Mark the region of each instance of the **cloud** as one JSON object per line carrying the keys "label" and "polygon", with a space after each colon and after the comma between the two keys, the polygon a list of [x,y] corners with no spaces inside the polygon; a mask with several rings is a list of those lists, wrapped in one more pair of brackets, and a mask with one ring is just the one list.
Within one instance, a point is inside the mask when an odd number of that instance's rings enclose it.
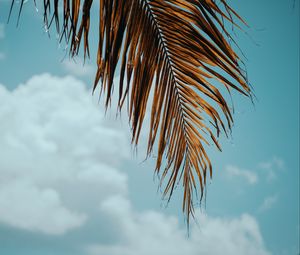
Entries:
{"label": "cloud", "polygon": [[193,225],[191,229],[191,236],[187,238],[185,230],[179,227],[177,218],[152,211],[138,212],[134,211],[129,200],[118,196],[110,198],[101,204],[101,211],[105,213],[114,227],[118,229],[118,242],[111,244],[92,244],[87,247],[88,253],[92,255],[150,255],[155,254],[162,255],[180,255],[182,254],[195,255],[201,254],[206,255],[212,254],[217,255],[236,255],[240,254],[247,255],[269,255],[270,253],[265,249],[258,225],[256,221],[252,216],[245,214],[238,218],[232,219],[216,218],[203,215],[197,215],[199,222],[199,226]]}
{"label": "cloud", "polygon": [[85,222],[86,218],[84,214],[75,213],[70,211],[62,205],[59,194],[54,189],[39,189],[34,185],[30,183],[22,181],[17,181],[6,184],[2,184],[0,188],[0,221],[19,228],[42,232],[46,234],[63,234],[68,230],[81,225]]}
{"label": "cloud", "polygon": [[78,58],[79,59],[72,58],[74,59],[64,60],[62,63],[63,67],[68,73],[78,77],[83,77],[88,76],[94,77],[95,73],[95,67],[87,63],[84,63],[82,59]]}
{"label": "cloud", "polygon": [[256,173],[255,172],[243,169],[240,169],[239,167],[231,165],[227,165],[225,169],[227,176],[231,177],[229,178],[239,177],[245,180],[250,184],[256,184],[258,181],[258,177]]}
{"label": "cloud", "polygon": [[[6,90],[4,86],[0,85],[0,96],[1,100],[0,115],[0,153],[1,157],[0,166],[0,221],[13,226],[50,234],[60,234],[84,224],[85,206],[87,199],[90,205],[100,203],[102,199],[106,199],[111,195],[127,193],[127,176],[118,170],[123,159],[127,159],[129,148],[126,133],[116,125],[109,125],[105,122],[104,115],[97,104],[93,103],[91,94],[83,83],[72,77],[59,78],[48,74],[35,76],[12,91]],[[15,199],[8,199],[12,193]],[[21,216],[23,210],[27,217]]]}
{"label": "cloud", "polygon": [[[186,237],[186,229],[179,224],[177,217],[166,215],[161,212],[150,210],[137,211],[130,200],[127,174],[123,172],[124,161],[129,159],[130,150],[128,132],[115,122],[105,119],[103,111],[99,110],[100,106],[93,102],[91,94],[83,83],[74,77],[58,77],[48,74],[36,75],[10,92],[0,85],[1,106],[0,111],[0,222],[18,229],[53,235],[62,235],[60,240],[72,250],[77,246],[81,255],[83,248],[87,254],[108,255],[182,255],[214,254],[231,255],[243,254],[270,255],[264,245],[258,224],[253,216],[246,214],[230,219],[198,215],[199,227],[192,224],[190,238]],[[80,236],[76,242],[72,242],[65,236],[76,236],[76,232]],[[68,233],[77,228],[73,235]],[[92,226],[96,226],[96,231],[91,230]],[[51,243],[52,254],[54,248]]]}
{"label": "cloud", "polygon": [[272,181],[276,179],[278,170],[283,170],[285,167],[285,163],[283,159],[274,156],[271,160],[259,163],[258,168],[264,171],[266,174],[267,181]]}
{"label": "cloud", "polygon": [[258,210],[260,212],[264,212],[270,209],[276,204],[278,200],[278,196],[276,195],[271,195],[273,196],[269,196],[265,198],[263,202],[260,206]]}

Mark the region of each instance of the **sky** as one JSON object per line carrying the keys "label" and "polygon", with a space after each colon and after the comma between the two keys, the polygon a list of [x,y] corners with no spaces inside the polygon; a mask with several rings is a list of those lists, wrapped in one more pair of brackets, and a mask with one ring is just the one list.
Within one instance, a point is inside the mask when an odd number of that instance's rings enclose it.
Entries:
{"label": "sky", "polygon": [[[137,153],[130,144],[130,130],[125,112],[116,120],[114,108],[104,112],[103,101],[91,93],[95,69],[95,54],[84,65],[80,56],[71,61],[68,57],[66,45],[58,43],[55,31],[50,31],[50,39],[43,26],[41,9],[36,10],[31,0],[25,3],[19,26],[16,28],[17,12],[15,7],[11,21],[7,24],[10,1],[0,0],[0,208],[0,254],[13,255],[51,255],[150,255],[205,254],[239,255],[280,255],[299,254],[299,0],[276,0],[230,1],[231,5],[243,16],[249,25],[244,32],[235,30],[235,38],[243,52],[249,78],[257,99],[252,103],[247,99],[234,93],[235,123],[231,138],[221,138],[222,153],[211,147],[208,152],[214,165],[214,172],[212,180],[208,187],[206,199],[197,213],[188,236],[181,210],[182,189],[178,188],[169,204],[162,200],[158,177],[153,174],[155,159],[151,158],[144,162],[146,147],[146,130],[143,131]],[[90,36],[91,52],[95,52],[96,39],[97,29],[93,28]]]}

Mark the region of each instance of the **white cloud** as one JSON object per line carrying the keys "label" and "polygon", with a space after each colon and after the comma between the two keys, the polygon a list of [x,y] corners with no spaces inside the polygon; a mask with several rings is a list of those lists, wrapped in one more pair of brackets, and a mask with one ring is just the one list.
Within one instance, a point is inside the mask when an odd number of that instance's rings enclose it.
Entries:
{"label": "white cloud", "polygon": [[63,234],[70,229],[82,225],[86,219],[86,215],[72,212],[62,205],[59,194],[54,189],[39,189],[34,185],[24,181],[16,181],[2,184],[0,188],[0,222],[3,222],[19,228],[42,232],[46,234]]}
{"label": "white cloud", "polygon": [[95,73],[95,67],[87,63],[84,63],[82,59],[78,58],[74,58],[72,59],[67,59],[62,62],[63,68],[69,73],[76,76],[80,77],[89,76],[94,77]]}
{"label": "white cloud", "polygon": [[[18,227],[51,234],[62,233],[84,223],[82,216],[86,209],[82,206],[88,198],[89,204],[97,204],[103,199],[119,193],[127,194],[127,176],[118,170],[123,159],[127,158],[129,148],[126,135],[119,127],[113,125],[107,126],[103,111],[99,110],[100,106],[92,102],[92,96],[83,83],[71,77],[60,78],[45,74],[32,77],[29,81],[12,91],[8,91],[0,84],[0,96],[1,100],[0,115],[0,153],[1,157],[0,166],[0,193],[0,221]],[[33,214],[22,218],[20,212],[32,208]],[[54,194],[55,200],[46,200],[48,192],[43,191],[50,191]],[[31,185],[22,185],[19,190],[16,184],[25,182]],[[9,195],[13,189],[15,199],[9,199]],[[61,219],[64,223],[56,224]],[[22,201],[27,201],[25,206]]]}
{"label": "white cloud", "polygon": [[266,177],[267,181],[272,181],[276,179],[277,178],[277,174],[279,170],[283,170],[285,167],[285,163],[281,158],[277,157],[274,156],[271,160],[259,163],[258,167],[266,173]]}
{"label": "white cloud", "polygon": [[[109,242],[102,240],[96,241],[96,236],[81,243],[89,254],[106,255],[177,255],[181,254],[194,255],[202,254],[227,255],[270,255],[264,246],[258,224],[254,218],[247,214],[232,219],[218,218],[201,215],[197,216],[199,227],[192,225],[190,238],[186,237],[186,229],[179,225],[177,217],[164,215],[163,213],[147,210],[141,212],[134,209],[129,198],[127,175],[121,172],[123,160],[128,159],[130,148],[127,138],[128,132],[122,129],[114,122],[105,120],[103,111],[99,110],[100,106],[92,102],[91,94],[86,89],[83,83],[72,77],[61,78],[44,74],[33,77],[13,91],[9,91],[0,85],[1,106],[0,111],[0,222],[18,228],[50,234],[59,235],[80,226],[82,231],[87,231],[83,225],[86,221],[93,225],[98,217],[108,228],[96,230],[105,232],[105,236],[112,232]],[[89,236],[90,232],[81,232],[82,237]],[[97,209],[100,204],[101,211]]]}
{"label": "white cloud", "polygon": [[248,182],[250,184],[256,184],[258,181],[258,177],[256,173],[255,172],[243,169],[240,169],[239,167],[231,165],[227,165],[225,169],[227,175],[231,178],[238,177],[242,178]]}
{"label": "white cloud", "polygon": [[119,235],[117,238],[118,242],[111,244],[91,244],[87,249],[90,255],[150,255],[154,254],[163,255],[180,255],[184,254],[191,255],[196,255],[200,254],[207,255],[211,254],[218,255],[237,255],[241,254],[246,255],[269,255],[270,253],[265,249],[258,225],[256,221],[252,216],[245,214],[238,218],[232,219],[217,218],[201,215],[197,215],[199,222],[199,227],[193,225],[191,229],[191,236],[187,238],[185,230],[179,227],[177,218],[152,211],[140,212],[133,211],[129,201],[119,196],[115,196],[102,203],[101,209],[107,216],[118,231]]}
{"label": "white cloud", "polygon": [[260,206],[258,210],[259,212],[263,212],[268,210],[272,208],[277,202],[278,200],[278,196],[276,195],[271,195],[273,196],[269,196],[265,198],[263,202]]}
{"label": "white cloud", "polygon": [[6,38],[5,37],[5,27],[3,23],[0,23],[0,39]]}

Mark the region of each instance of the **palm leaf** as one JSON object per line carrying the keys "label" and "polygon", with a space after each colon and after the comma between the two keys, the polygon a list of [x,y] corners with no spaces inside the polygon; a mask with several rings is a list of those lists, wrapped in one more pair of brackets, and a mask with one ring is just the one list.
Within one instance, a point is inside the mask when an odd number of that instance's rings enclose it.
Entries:
{"label": "palm leaf", "polygon": [[[124,102],[128,98],[128,111],[133,133],[132,140],[134,144],[138,143],[149,99],[152,103],[147,155],[150,155],[157,143],[156,172],[162,176],[162,181],[167,178],[164,188],[164,196],[170,198],[177,183],[181,180],[184,188],[183,201],[183,210],[186,214],[188,223],[190,217],[194,212],[193,204],[195,191],[199,191],[202,198],[206,184],[207,175],[212,176],[212,165],[205,148],[211,141],[220,149],[217,139],[221,131],[227,133],[233,122],[231,110],[221,90],[235,90],[247,96],[252,95],[245,76],[239,65],[239,58],[228,41],[232,39],[225,26],[229,24],[237,26],[234,20],[244,22],[233,9],[223,0],[218,4],[213,0],[99,0],[99,41],[97,61],[98,70],[95,79],[94,89],[101,83],[101,90],[105,95],[106,108],[110,103],[114,87],[113,80],[118,64],[120,64],[120,78],[118,86],[119,97],[118,104],[120,110],[123,106]],[[72,56],[78,54],[82,42],[85,55],[89,55],[89,38],[90,16],[93,0],[44,0],[44,22],[48,27],[54,22],[58,31],[70,44],[70,52]],[[149,98],[151,89],[153,93],[153,99]],[[62,7],[62,18],[58,7]]]}

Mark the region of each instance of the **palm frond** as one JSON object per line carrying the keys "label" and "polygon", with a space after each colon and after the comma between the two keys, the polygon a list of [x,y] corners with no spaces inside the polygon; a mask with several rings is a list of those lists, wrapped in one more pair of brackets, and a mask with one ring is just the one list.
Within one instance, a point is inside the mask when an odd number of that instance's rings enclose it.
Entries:
{"label": "palm frond", "polygon": [[[99,41],[97,61],[98,70],[95,79],[94,89],[101,83],[101,91],[105,93],[106,107],[110,104],[114,86],[113,81],[118,64],[120,64],[120,78],[118,86],[119,96],[118,107],[122,108],[126,97],[129,102],[129,117],[132,128],[132,143],[138,143],[151,90],[153,94],[147,154],[151,154],[156,143],[158,153],[155,171],[161,175],[163,180],[167,178],[164,188],[164,196],[171,198],[175,185],[181,180],[184,188],[183,201],[183,210],[186,214],[188,223],[194,212],[193,202],[195,191],[200,191],[201,200],[206,184],[207,175],[212,176],[212,165],[205,148],[211,141],[220,149],[217,139],[221,131],[226,132],[231,128],[233,120],[230,108],[222,92],[223,87],[228,91],[235,90],[247,96],[252,95],[246,79],[246,77],[239,67],[240,59],[228,42],[231,37],[226,28],[226,24],[237,26],[235,22],[243,23],[242,18],[223,0],[218,4],[213,0],[99,0]],[[85,55],[89,55],[89,38],[90,16],[93,0],[44,0],[44,21],[48,27],[54,22],[63,39],[64,36],[70,44],[70,55],[77,55],[82,41]],[[63,7],[62,17],[59,11],[59,7]]]}

